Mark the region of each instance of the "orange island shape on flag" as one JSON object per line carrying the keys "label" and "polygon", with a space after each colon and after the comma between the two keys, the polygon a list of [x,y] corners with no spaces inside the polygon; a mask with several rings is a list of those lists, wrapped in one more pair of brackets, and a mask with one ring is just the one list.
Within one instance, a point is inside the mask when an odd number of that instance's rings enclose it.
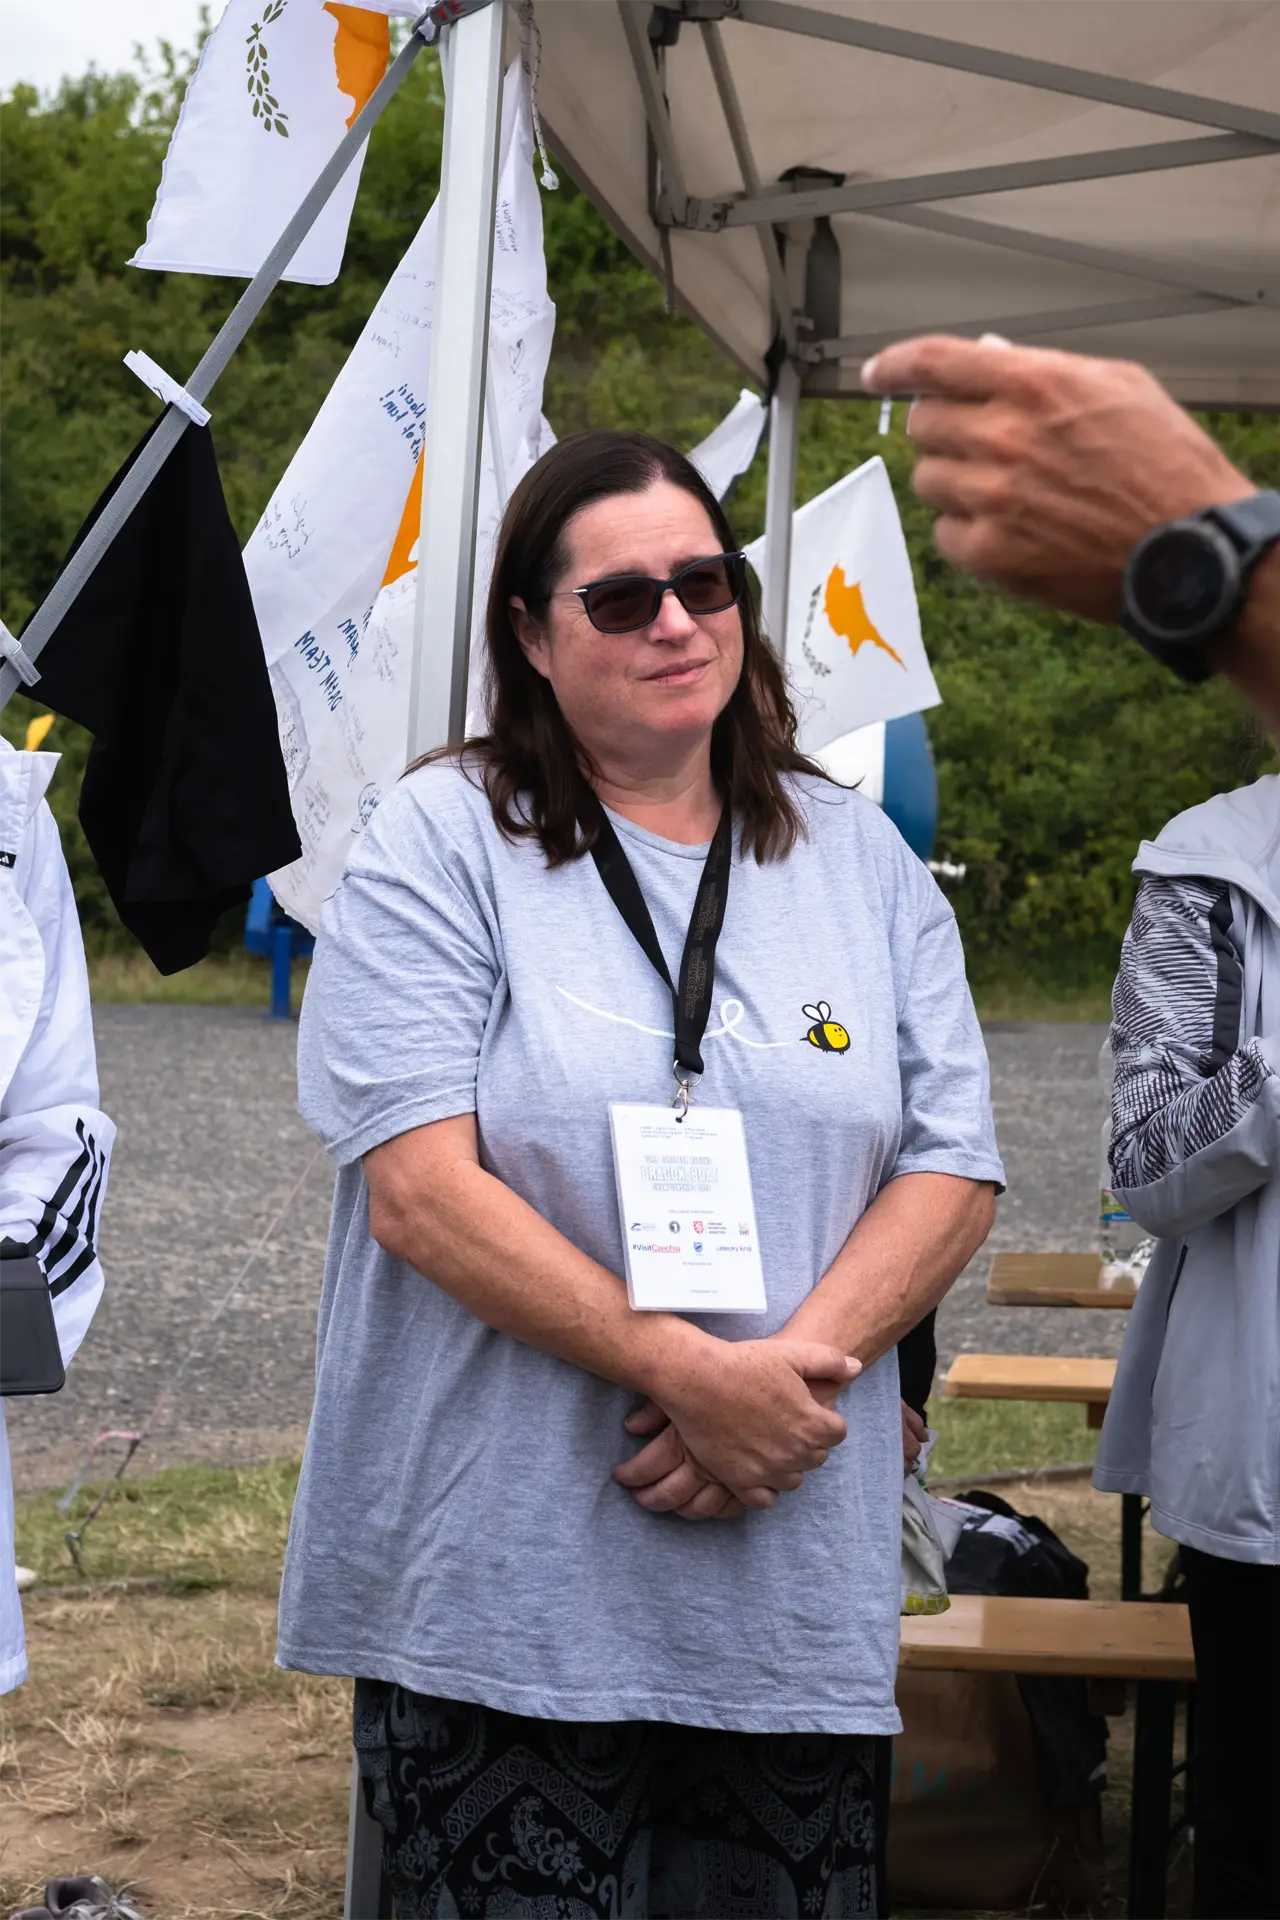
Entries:
{"label": "orange island shape on flag", "polygon": [[866,612],[861,585],[856,581],[847,583],[843,568],[836,564],[827,578],[824,601],[824,613],[833,631],[844,639],[855,657],[862,644],[868,641],[884,651],[905,671],[905,662],[881,635]]}
{"label": "orange island shape on flag", "polygon": [[351,97],[354,103],[346,124],[350,127],[382,77],[388,62],[390,47],[389,21],[387,17],[358,6],[340,4],[340,0],[327,0],[323,10],[337,21],[334,49],[334,61],[339,91]]}

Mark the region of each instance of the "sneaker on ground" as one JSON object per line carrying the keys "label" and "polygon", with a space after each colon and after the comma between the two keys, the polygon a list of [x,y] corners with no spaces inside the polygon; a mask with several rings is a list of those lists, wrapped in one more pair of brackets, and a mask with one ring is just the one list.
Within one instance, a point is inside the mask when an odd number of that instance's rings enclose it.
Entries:
{"label": "sneaker on ground", "polygon": [[96,1875],[80,1875],[60,1878],[47,1882],[44,1907],[24,1909],[12,1915],[10,1920],[143,1920],[139,1911],[125,1895],[115,1893],[101,1877]]}

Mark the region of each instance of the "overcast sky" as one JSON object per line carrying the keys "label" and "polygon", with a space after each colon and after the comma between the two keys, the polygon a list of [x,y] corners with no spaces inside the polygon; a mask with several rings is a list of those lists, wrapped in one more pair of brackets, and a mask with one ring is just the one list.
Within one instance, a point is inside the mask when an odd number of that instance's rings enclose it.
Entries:
{"label": "overcast sky", "polygon": [[[183,47],[194,43],[200,0],[0,0],[0,88],[7,92],[19,80],[44,89],[54,88],[65,73],[81,73],[91,62],[109,72],[129,66],[134,44],[139,41],[150,47],[162,36]],[[222,0],[212,0],[210,15],[216,20],[222,9]]]}

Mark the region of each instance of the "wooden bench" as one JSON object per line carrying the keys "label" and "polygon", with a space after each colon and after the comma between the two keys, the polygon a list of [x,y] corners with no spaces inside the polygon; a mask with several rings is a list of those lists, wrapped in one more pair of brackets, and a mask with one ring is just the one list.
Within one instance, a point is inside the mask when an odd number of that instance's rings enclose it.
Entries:
{"label": "wooden bench", "polygon": [[987,1283],[987,1304],[1003,1306],[1018,1305],[1045,1307],[1091,1307],[1128,1310],[1132,1305],[1138,1289],[1129,1281],[1106,1287],[1101,1284],[1102,1258],[1100,1254],[1006,1252],[993,1255]]}
{"label": "wooden bench", "polygon": [[1100,1427],[1114,1382],[1116,1364],[1115,1359],[1062,1356],[963,1354],[956,1356],[944,1381],[944,1393],[952,1397],[1084,1404],[1089,1427]]}
{"label": "wooden bench", "polygon": [[[1019,1597],[955,1595],[942,1615],[902,1617],[899,1662],[905,1669],[1050,1674],[1136,1684],[1134,1772],[1131,1820],[1129,1913],[1132,1920],[1164,1920],[1177,1684],[1195,1679],[1187,1608],[1174,1604],[1036,1599]],[[391,1904],[381,1873],[381,1830],[366,1813],[353,1767],[344,1920],[389,1920]]]}
{"label": "wooden bench", "polygon": [[954,1595],[947,1612],[901,1619],[900,1662],[902,1668],[1080,1676],[1100,1682],[1136,1682],[1134,1760],[1130,1833],[1129,1920],[1162,1920],[1165,1913],[1177,1685],[1193,1682],[1195,1672],[1187,1608],[1182,1605],[1135,1601],[1083,1601]]}

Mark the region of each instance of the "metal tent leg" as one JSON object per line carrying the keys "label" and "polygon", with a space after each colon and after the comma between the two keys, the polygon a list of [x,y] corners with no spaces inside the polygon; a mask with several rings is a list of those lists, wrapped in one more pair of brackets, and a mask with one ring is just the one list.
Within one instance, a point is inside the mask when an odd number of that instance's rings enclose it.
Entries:
{"label": "metal tent leg", "polygon": [[366,1810],[356,1762],[353,1755],[351,1779],[347,1862],[343,1920],[394,1920],[389,1886],[382,1871],[382,1829]]}
{"label": "metal tent leg", "polygon": [[801,372],[790,359],[781,365],[770,406],[765,541],[766,596],[764,614],[766,631],[780,657],[786,659],[792,530],[794,508]]}
{"label": "metal tent leg", "polygon": [[497,177],[505,8],[490,4],[447,28],[448,58],[435,311],[422,462],[423,482],[408,745],[410,759],[462,736],[465,725],[478,490],[481,464],[494,214]]}
{"label": "metal tent leg", "polygon": [[1129,1920],[1164,1920],[1166,1909],[1168,1858],[1171,1816],[1176,1687],[1168,1681],[1138,1680],[1136,1687],[1135,1730],[1130,1845]]}

